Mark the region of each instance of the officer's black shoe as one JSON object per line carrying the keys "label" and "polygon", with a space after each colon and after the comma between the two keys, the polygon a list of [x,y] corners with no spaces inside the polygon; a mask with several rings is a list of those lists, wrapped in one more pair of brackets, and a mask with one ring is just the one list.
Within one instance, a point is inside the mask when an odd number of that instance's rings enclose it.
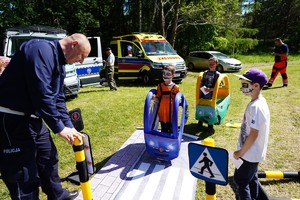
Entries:
{"label": "officer's black shoe", "polygon": [[66,200],[72,200],[76,198],[79,194],[80,193],[76,190],[72,191],[70,191],[68,196],[65,198],[63,199]]}

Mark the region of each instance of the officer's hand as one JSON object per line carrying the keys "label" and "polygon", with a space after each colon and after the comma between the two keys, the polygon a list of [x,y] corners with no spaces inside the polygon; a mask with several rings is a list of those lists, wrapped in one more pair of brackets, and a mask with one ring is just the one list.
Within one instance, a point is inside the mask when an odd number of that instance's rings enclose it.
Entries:
{"label": "officer's hand", "polygon": [[58,133],[61,137],[67,141],[70,145],[73,145],[74,141],[75,137],[76,138],[81,142],[82,142],[82,138],[85,136],[79,132],[74,128],[71,128],[65,127],[62,131]]}

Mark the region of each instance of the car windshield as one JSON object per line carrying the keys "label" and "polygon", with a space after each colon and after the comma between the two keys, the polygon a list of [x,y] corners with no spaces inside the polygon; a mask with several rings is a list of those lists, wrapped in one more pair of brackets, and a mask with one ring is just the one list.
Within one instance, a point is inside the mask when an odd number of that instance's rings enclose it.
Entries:
{"label": "car windshield", "polygon": [[26,36],[22,37],[10,37],[8,43],[8,47],[7,51],[8,49],[7,55],[8,57],[12,57],[16,51],[21,45],[22,43],[31,39],[44,39],[52,41],[58,39],[56,36],[56,38],[54,37],[35,37]]}
{"label": "car windshield", "polygon": [[162,42],[142,42],[142,45],[145,51],[148,56],[166,55],[176,55],[176,52],[171,45],[167,42],[160,41]]}
{"label": "car windshield", "polygon": [[225,59],[230,58],[228,55],[221,53],[211,53],[213,56],[219,59]]}

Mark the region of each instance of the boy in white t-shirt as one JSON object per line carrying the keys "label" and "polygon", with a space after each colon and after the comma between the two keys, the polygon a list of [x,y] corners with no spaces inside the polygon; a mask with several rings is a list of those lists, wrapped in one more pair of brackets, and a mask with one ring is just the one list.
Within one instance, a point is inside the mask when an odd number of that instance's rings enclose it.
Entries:
{"label": "boy in white t-shirt", "polygon": [[267,75],[260,70],[256,69],[251,69],[243,75],[235,75],[240,78],[242,85],[241,90],[246,96],[250,96],[251,100],[247,106],[244,115],[240,132],[240,134],[237,146],[237,151],[234,152],[234,159],[241,159],[244,161],[239,169],[235,169],[234,176],[234,180],[236,199],[241,200],[249,199],[250,200],[257,199],[259,191],[259,183],[257,174],[259,162],[265,160],[269,135],[270,119],[270,112],[266,101],[262,94],[262,88],[267,82]]}

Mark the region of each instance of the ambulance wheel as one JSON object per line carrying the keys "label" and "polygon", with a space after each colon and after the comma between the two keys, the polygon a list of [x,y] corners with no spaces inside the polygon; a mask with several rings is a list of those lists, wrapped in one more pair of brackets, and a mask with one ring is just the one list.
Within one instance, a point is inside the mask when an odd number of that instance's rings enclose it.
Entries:
{"label": "ambulance wheel", "polygon": [[142,80],[145,85],[149,85],[151,82],[150,75],[148,71],[143,71],[142,74]]}

